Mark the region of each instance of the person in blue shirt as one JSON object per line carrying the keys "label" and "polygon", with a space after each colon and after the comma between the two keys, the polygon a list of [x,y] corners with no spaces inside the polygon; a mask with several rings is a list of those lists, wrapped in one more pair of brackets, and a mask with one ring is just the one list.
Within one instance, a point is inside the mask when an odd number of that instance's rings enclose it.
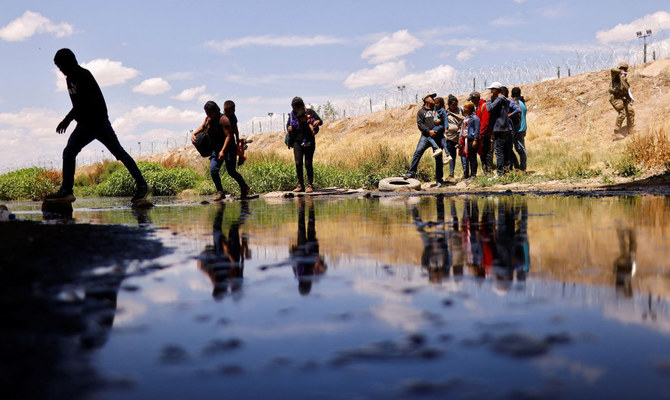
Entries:
{"label": "person in blue shirt", "polygon": [[462,178],[467,179],[476,177],[477,173],[477,149],[479,144],[480,120],[475,113],[475,107],[473,103],[468,101],[463,106],[463,110],[465,117],[461,126],[459,141],[459,146],[464,174]]}
{"label": "person in blue shirt", "polygon": [[527,106],[524,98],[521,94],[521,89],[518,87],[513,87],[511,93],[513,101],[517,104],[521,111],[519,124],[517,129],[513,133],[513,146],[519,157],[519,164],[518,168],[522,171],[526,171],[527,165],[527,155],[525,145],[525,139],[527,127],[526,117],[527,113]]}

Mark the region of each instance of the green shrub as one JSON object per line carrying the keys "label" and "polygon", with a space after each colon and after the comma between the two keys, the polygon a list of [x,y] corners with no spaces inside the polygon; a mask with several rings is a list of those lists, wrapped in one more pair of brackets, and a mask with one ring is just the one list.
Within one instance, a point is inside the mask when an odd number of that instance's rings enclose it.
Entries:
{"label": "green shrub", "polygon": [[61,178],[60,173],[53,171],[48,171],[44,169],[35,167],[15,171],[0,175],[0,199],[7,200],[28,199],[39,200],[43,199],[46,195],[57,190],[61,183]]}
{"label": "green shrub", "polygon": [[636,161],[631,155],[625,154],[618,159],[614,162],[613,167],[616,172],[619,176],[626,177],[634,177],[640,175],[641,169],[636,165]]}
{"label": "green shrub", "polygon": [[[138,167],[147,181],[153,188],[153,194],[158,196],[169,195],[174,195],[183,190],[193,188],[204,178],[192,169],[184,169],[180,168],[170,169],[165,169],[156,163],[139,162]],[[118,170],[97,186],[96,193],[100,196],[132,196],[136,189],[135,181],[124,167]]]}

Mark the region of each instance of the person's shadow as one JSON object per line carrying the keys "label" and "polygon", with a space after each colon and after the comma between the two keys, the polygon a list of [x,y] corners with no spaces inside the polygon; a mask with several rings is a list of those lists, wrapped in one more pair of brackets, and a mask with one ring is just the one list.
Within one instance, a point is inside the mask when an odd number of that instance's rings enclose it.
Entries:
{"label": "person's shadow", "polygon": [[242,288],[244,264],[245,259],[252,258],[248,246],[248,237],[240,234],[240,227],[249,213],[248,202],[242,201],[239,215],[229,226],[227,237],[223,230],[225,203],[216,203],[216,213],[214,217],[212,232],[213,244],[207,245],[198,258],[198,266],[211,280],[213,287],[212,296],[217,300],[223,299],[229,291],[235,300],[240,297]]}
{"label": "person's shadow", "polygon": [[[290,255],[293,269],[295,276],[298,280],[298,290],[301,295],[308,295],[311,291],[313,282],[326,272],[327,266],[324,259],[319,253],[319,244],[316,236],[315,215],[314,207],[311,198],[298,197],[298,203],[299,207],[298,212],[298,220],[297,243],[290,246]],[[305,224],[306,208],[308,217],[307,224]]]}

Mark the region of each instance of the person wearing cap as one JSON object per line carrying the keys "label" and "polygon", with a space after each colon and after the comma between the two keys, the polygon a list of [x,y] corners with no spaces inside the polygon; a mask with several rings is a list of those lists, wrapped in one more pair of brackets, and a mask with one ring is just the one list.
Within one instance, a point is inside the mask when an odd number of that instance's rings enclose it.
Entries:
{"label": "person wearing cap", "polygon": [[[406,179],[415,177],[418,167],[419,162],[425,151],[431,148],[429,137],[433,139],[436,143],[441,143],[441,139],[435,129],[435,125],[434,121],[436,115],[434,110],[436,93],[427,93],[422,97],[423,107],[417,113],[417,126],[421,134],[420,138],[413,156],[409,170],[402,176]],[[437,187],[443,186],[443,164],[442,157],[434,157],[436,169],[435,175]]]}
{"label": "person wearing cap", "polygon": [[489,123],[489,114],[486,108],[486,101],[481,98],[481,94],[477,91],[473,91],[468,98],[476,107],[476,114],[480,121],[480,144],[478,147],[478,151],[484,173],[490,173],[493,169],[493,145],[491,131]]}
{"label": "person wearing cap", "polygon": [[486,107],[490,117],[489,121],[492,125],[492,130],[494,141],[494,150],[496,158],[497,175],[504,174],[508,159],[511,143],[511,133],[509,125],[509,100],[501,94],[502,83],[495,82],[487,88],[491,91],[491,95],[486,102]]}
{"label": "person wearing cap", "polygon": [[632,105],[634,101],[631,94],[630,85],[627,79],[627,74],[629,66],[626,62],[620,62],[616,68],[611,69],[611,83],[609,91],[610,95],[610,102],[618,114],[616,120],[614,134],[622,134],[622,122],[627,118],[627,133],[631,133],[634,127],[635,115]]}

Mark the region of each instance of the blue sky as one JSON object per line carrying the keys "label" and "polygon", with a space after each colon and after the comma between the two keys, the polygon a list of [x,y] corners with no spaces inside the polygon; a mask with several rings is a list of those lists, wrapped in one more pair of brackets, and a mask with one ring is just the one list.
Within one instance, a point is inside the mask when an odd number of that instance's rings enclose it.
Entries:
{"label": "blue sky", "polygon": [[[280,113],[289,111],[290,99],[297,94],[313,105],[331,101],[342,105],[359,98],[393,96],[398,85],[407,85],[407,99],[424,90],[457,91],[461,71],[485,71],[501,65],[529,65],[618,48],[637,49],[636,29],[654,29],[650,40],[664,58],[669,56],[670,4],[666,1],[581,1],[509,0],[413,4],[405,1],[313,1],[300,6],[287,2],[169,1],[4,1],[0,18],[0,77],[0,123],[1,169],[32,164],[58,163],[68,135],[57,135],[54,128],[71,107],[63,79],[52,63],[54,52],[63,47],[72,48],[81,63],[95,74],[106,98],[112,122],[122,143],[135,155],[141,141],[145,152],[153,141],[157,146],[184,141],[188,130],[197,127],[204,117],[202,106],[206,100],[235,100],[241,122],[258,116],[268,130],[268,112],[274,112],[273,125],[276,131],[281,123]],[[102,146],[94,144],[82,153],[82,160],[100,155]],[[491,75],[489,82],[503,77]]]}

